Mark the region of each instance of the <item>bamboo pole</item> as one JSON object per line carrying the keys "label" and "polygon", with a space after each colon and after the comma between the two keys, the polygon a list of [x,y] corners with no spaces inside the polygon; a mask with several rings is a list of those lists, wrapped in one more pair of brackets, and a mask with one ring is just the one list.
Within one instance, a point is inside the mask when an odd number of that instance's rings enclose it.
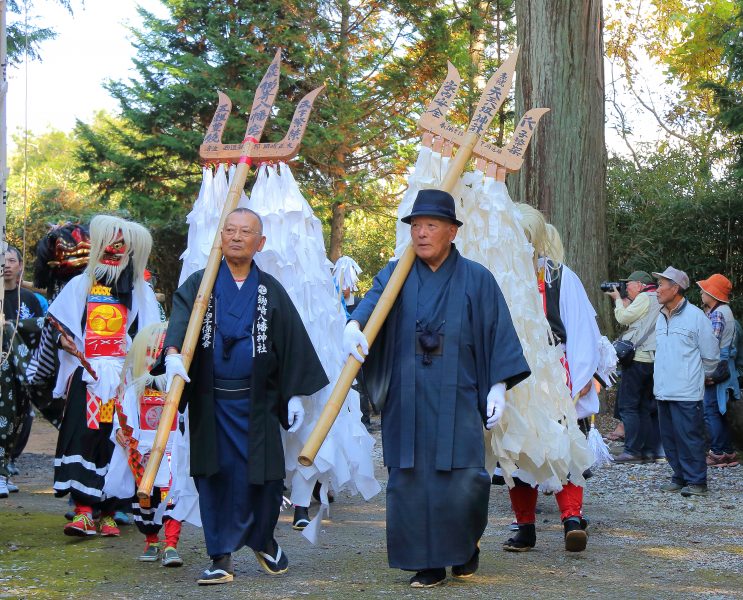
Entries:
{"label": "bamboo pole", "polygon": [[[220,219],[219,225],[189,321],[181,352],[185,369],[189,370],[201,329],[204,316],[222,258],[221,239],[221,232],[227,217],[237,206],[249,172],[251,161],[246,158],[238,163]],[[156,435],[145,470],[137,492],[138,499],[146,499],[151,495],[154,480],[160,465],[184,387],[186,382],[179,376],[175,376],[166,397]],[[254,141],[247,141],[242,148],[242,156],[249,157]]]}
{"label": "bamboo pole", "polygon": [[[299,463],[307,467],[311,465],[342,407],[349,390],[361,366],[360,362],[352,356],[349,356],[336,384],[314,428],[306,442],[298,458]],[[371,347],[393,306],[406,279],[414,263],[416,256],[411,244],[409,244],[397,263],[391,277],[371,315],[363,332]],[[480,136],[469,130],[465,135],[457,152],[449,167],[441,186],[441,190],[452,193],[472,154]]]}

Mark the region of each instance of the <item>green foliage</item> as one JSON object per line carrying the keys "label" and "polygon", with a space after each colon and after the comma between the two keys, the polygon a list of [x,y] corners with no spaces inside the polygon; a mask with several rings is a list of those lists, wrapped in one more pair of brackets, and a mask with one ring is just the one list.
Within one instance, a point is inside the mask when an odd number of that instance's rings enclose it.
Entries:
{"label": "green foliage", "polygon": [[608,186],[609,275],[611,279],[622,277],[637,269],[659,272],[672,265],[687,272],[692,282],[689,298],[699,304],[699,294],[695,282],[715,273],[722,273],[733,282],[733,311],[739,316],[743,314],[743,228],[743,184],[735,179],[716,179],[700,170],[686,152],[677,150],[643,157],[644,168],[638,170],[633,163],[619,158],[609,159]]}
{"label": "green foliage", "polygon": [[8,242],[22,248],[24,239],[24,229],[27,252],[26,263],[29,269],[33,262],[31,253],[39,239],[47,233],[50,225],[66,222],[88,221],[90,217],[100,211],[100,205],[95,201],[86,178],[79,173],[74,154],[76,139],[72,134],[51,130],[41,134],[30,134],[26,140],[20,133],[14,136],[16,150],[9,160],[10,173],[8,181],[7,234]]}
{"label": "green foliage", "polygon": [[743,179],[743,0],[737,0],[735,13],[731,15],[724,27],[721,27],[711,41],[718,47],[723,49],[720,68],[724,70],[726,76],[723,82],[711,80],[702,84],[703,88],[711,91],[714,95],[714,101],[719,111],[716,116],[718,124],[725,130],[735,137],[738,153],[738,158],[735,170],[737,177]]}
{"label": "green foliage", "polygon": [[[9,64],[16,65],[22,62],[27,51],[30,60],[41,60],[40,47],[43,42],[55,38],[57,34],[53,28],[36,25],[39,18],[30,13],[33,8],[33,1],[27,0],[22,4],[17,0],[7,0],[7,7],[9,14],[7,26],[7,52]],[[72,13],[72,5],[71,0],[56,0],[57,3]],[[28,21],[25,20],[26,8],[29,12]]]}

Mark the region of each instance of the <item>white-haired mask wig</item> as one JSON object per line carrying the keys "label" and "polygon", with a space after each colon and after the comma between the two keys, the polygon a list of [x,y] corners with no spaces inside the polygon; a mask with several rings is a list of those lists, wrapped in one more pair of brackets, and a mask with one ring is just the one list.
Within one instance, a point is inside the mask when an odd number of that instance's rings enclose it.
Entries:
{"label": "white-haired mask wig", "polygon": [[[145,269],[152,247],[152,237],[148,230],[140,224],[109,215],[97,215],[91,220],[90,229],[90,258],[86,271],[92,281],[101,281],[111,286],[131,262],[133,271],[133,284],[143,279]],[[119,254],[112,254],[112,250],[119,250]],[[118,257],[112,261],[112,257]]]}
{"label": "white-haired mask wig", "polygon": [[549,258],[558,263],[564,263],[564,259],[565,253],[559,232],[552,224],[548,223],[546,224],[547,232],[547,247],[546,254]]}
{"label": "white-haired mask wig", "polygon": [[138,397],[142,394],[145,387],[154,387],[163,390],[167,375],[152,376],[150,372],[157,361],[163,349],[162,347],[168,324],[167,322],[151,324],[139,331],[133,340],[122,370],[122,384],[126,387],[134,386]]}
{"label": "white-haired mask wig", "polygon": [[546,220],[540,211],[530,205],[523,203],[515,203],[521,215],[521,224],[528,240],[532,244],[535,254],[534,259],[535,261],[540,257],[546,256],[548,247],[548,237]]}

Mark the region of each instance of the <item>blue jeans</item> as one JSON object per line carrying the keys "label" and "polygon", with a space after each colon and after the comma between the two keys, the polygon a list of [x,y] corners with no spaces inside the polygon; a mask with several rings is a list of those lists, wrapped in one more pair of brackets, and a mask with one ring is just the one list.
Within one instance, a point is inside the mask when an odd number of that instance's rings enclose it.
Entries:
{"label": "blue jeans", "polygon": [[633,361],[630,366],[623,369],[618,395],[618,401],[621,405],[621,414],[625,429],[625,452],[633,455],[654,458],[662,457],[664,453],[660,438],[660,434],[656,401],[653,392],[653,363],[646,363]]}
{"label": "blue jeans", "polygon": [[717,398],[717,386],[705,386],[704,401],[704,415],[705,421],[710,438],[711,451],[715,454],[729,454],[734,452],[728,424],[724,416],[720,413]]}
{"label": "blue jeans", "polygon": [[706,485],[707,477],[706,450],[702,401],[695,402],[683,401],[667,401],[657,400],[661,437],[667,459],[673,471],[672,482],[682,485]]}

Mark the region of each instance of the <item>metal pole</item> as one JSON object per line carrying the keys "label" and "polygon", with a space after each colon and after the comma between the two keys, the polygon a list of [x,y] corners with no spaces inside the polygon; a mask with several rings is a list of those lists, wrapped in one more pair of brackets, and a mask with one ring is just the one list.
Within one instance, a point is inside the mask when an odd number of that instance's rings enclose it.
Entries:
{"label": "metal pole", "polygon": [[[6,232],[7,180],[8,176],[7,161],[7,91],[8,87],[7,80],[7,37],[6,22],[7,0],[0,0],[0,67],[2,71],[0,85],[0,274],[4,269],[4,258],[6,246]],[[0,315],[4,315],[4,300],[5,292],[4,284],[0,288]],[[2,346],[3,328],[0,326],[0,349]]]}

